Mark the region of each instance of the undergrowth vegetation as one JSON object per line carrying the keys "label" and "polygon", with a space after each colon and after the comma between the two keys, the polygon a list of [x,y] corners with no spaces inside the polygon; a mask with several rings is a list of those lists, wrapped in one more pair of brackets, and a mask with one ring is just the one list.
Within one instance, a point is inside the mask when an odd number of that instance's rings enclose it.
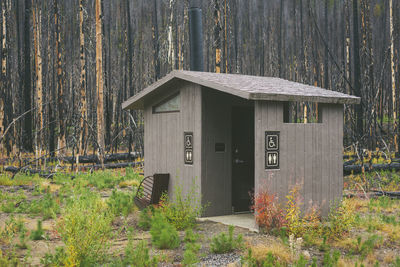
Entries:
{"label": "undergrowth vegetation", "polygon": [[[256,221],[267,235],[250,233],[242,229],[219,225],[219,232],[211,231],[216,224],[204,223],[196,219],[206,210],[193,180],[190,193],[185,195],[180,183],[174,189],[174,199],[164,194],[160,204],[138,211],[134,203],[136,190],[142,178],[132,169],[127,169],[125,173],[117,171],[101,171],[90,173],[77,173],[72,180],[70,174],[58,174],[51,180],[19,174],[13,179],[6,175],[0,174],[0,209],[2,218],[0,230],[0,266],[26,266],[35,263],[47,266],[155,266],[177,264],[181,266],[195,266],[211,255],[217,257],[240,256],[242,266],[394,266],[400,266],[400,201],[386,197],[368,198],[344,198],[340,202],[332,203],[330,212],[321,216],[317,206],[304,210],[299,187],[294,187],[283,200],[266,191],[255,195],[253,208],[256,213]],[[45,251],[37,253],[38,247],[46,247]]]}
{"label": "undergrowth vegetation", "polygon": [[284,232],[284,235],[305,238],[308,240],[312,240],[316,237],[322,236],[328,239],[337,239],[348,233],[354,223],[355,215],[354,213],[355,209],[351,202],[345,199],[343,201],[331,204],[331,209],[326,219],[321,219],[318,208],[312,207],[303,214],[301,211],[301,200],[299,194],[299,187],[296,186],[291,189],[290,193],[287,197],[286,205],[281,204],[276,197],[267,191],[262,191],[255,196],[253,208],[255,212],[256,222],[263,231],[270,233],[280,233]]}

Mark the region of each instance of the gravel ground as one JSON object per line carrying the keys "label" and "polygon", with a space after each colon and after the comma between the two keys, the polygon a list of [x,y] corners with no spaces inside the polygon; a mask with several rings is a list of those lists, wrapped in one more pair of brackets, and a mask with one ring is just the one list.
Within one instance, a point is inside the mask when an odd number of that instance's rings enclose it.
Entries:
{"label": "gravel ground", "polygon": [[227,265],[232,263],[236,263],[240,261],[240,255],[239,255],[235,253],[228,253],[224,254],[212,254],[208,255],[202,259],[201,263],[198,264],[198,266],[208,266],[212,267],[217,266],[227,266]]}

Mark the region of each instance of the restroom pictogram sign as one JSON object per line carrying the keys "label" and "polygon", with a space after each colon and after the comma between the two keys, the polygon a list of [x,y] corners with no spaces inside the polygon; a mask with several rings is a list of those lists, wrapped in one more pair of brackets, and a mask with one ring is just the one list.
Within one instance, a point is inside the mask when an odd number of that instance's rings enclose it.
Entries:
{"label": "restroom pictogram sign", "polygon": [[279,141],[280,132],[274,131],[266,131],[265,134],[265,169],[279,169],[279,147],[280,139]]}
{"label": "restroom pictogram sign", "polygon": [[185,132],[184,135],[184,163],[188,165],[192,165],[193,163],[193,132]]}

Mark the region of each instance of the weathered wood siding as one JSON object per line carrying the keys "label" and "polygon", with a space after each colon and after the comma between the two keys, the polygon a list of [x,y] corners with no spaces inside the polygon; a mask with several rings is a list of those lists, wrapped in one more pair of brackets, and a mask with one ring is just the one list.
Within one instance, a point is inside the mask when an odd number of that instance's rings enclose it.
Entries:
{"label": "weathered wood siding", "polygon": [[[206,211],[205,216],[232,214],[232,129],[232,106],[248,106],[253,104],[253,101],[244,100],[244,99],[203,87],[202,99],[203,99],[202,135],[203,145],[202,180],[202,194],[203,204],[210,204]],[[215,152],[215,143],[225,143],[225,152]]]}
{"label": "weathered wood siding", "polygon": [[[180,81],[170,85],[161,93],[146,101],[144,113],[144,142],[145,164],[144,172],[145,176],[152,175],[155,173],[170,173],[169,193],[172,197],[176,185],[180,185],[184,194],[189,193],[192,188],[195,188],[200,195],[201,189],[201,140],[201,114],[202,110],[201,103],[201,86],[188,82]],[[177,92],[180,91],[180,112],[162,113],[153,114],[152,107],[167,97]],[[193,132],[193,165],[184,165],[184,132]]]}
{"label": "weathered wood siding", "polygon": [[[280,201],[286,201],[285,197],[293,186],[299,185],[303,210],[307,210],[312,204],[318,206],[324,215],[328,213],[330,203],[342,197],[343,179],[342,169],[343,111],[343,105],[329,104],[319,105],[322,110],[322,123],[304,124],[283,122],[283,102],[256,101],[255,106],[255,193],[259,192],[261,188],[267,188],[269,192],[276,194]],[[265,131],[280,131],[280,170],[265,170]]]}

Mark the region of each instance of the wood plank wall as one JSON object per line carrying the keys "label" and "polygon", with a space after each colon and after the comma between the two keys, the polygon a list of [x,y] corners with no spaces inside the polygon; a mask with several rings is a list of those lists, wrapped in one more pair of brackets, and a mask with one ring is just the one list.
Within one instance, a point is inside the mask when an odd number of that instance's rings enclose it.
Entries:
{"label": "wood plank wall", "polygon": [[[343,122],[343,105],[325,104],[320,104],[322,111],[322,123],[304,124],[283,122],[283,102],[256,101],[255,108],[255,192],[259,192],[263,188],[267,188],[269,192],[275,193],[281,202],[286,202],[286,197],[293,186],[299,185],[303,211],[307,210],[310,206],[315,205],[319,207],[324,216],[329,212],[329,204],[342,198],[343,178],[342,170]],[[265,131],[280,131],[280,170],[265,170],[265,149]]]}
{"label": "wood plank wall", "polygon": [[[169,196],[173,196],[175,188],[178,184],[182,189],[183,194],[190,193],[191,188],[195,188],[200,197],[201,187],[201,128],[201,114],[202,110],[201,101],[201,87],[197,84],[181,81],[171,85],[160,94],[146,101],[144,115],[144,139],[145,167],[144,172],[145,176],[152,175],[155,173],[170,173]],[[152,107],[164,99],[180,90],[180,112],[164,113],[159,113],[153,114]],[[184,165],[184,132],[193,132],[193,161],[193,165]]]}

